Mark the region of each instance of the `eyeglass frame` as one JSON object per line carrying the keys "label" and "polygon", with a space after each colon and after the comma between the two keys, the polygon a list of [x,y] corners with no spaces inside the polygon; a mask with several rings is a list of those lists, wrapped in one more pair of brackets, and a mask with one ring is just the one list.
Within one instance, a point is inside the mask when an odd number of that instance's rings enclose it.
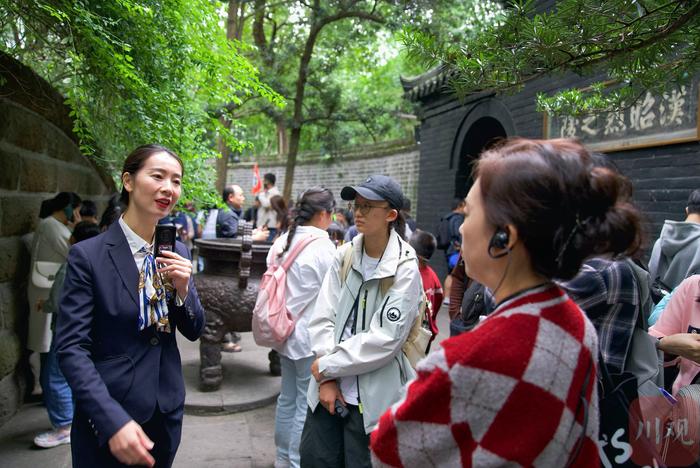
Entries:
{"label": "eyeglass frame", "polygon": [[358,205],[354,202],[348,202],[348,209],[354,213],[355,211],[359,211],[362,216],[367,216],[370,212],[372,208],[380,208],[389,210],[394,209],[390,205],[382,206],[375,205],[371,205],[367,203],[362,205]]}

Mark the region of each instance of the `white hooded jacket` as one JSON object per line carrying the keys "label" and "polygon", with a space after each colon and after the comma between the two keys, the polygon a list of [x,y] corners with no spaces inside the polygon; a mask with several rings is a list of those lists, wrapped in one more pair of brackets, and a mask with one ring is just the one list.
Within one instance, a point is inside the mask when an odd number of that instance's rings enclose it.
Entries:
{"label": "white hooded jacket", "polygon": [[[370,433],[376,425],[381,414],[392,404],[400,398],[403,385],[416,375],[401,349],[407,338],[418,312],[422,289],[417,257],[412,247],[392,229],[385,252],[371,277],[363,278],[360,262],[363,250],[363,235],[359,235],[351,242],[340,247],[329,270],[324,279],[309,325],[312,350],[319,358],[319,371],[327,379],[357,375],[359,396],[366,433]],[[313,412],[319,402],[319,384],[312,378],[306,399]],[[357,307],[356,332],[351,338],[340,342],[346,322],[353,320],[353,306]],[[345,281],[340,276],[343,259],[346,249],[354,249],[352,266]],[[380,279],[394,276],[394,283],[384,295],[381,291]]]}

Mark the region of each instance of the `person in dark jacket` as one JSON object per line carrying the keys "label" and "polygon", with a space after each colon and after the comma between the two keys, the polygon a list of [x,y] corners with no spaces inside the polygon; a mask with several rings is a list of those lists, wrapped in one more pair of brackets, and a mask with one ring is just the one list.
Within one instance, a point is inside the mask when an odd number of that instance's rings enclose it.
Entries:
{"label": "person in dark jacket", "polygon": [[242,209],[245,198],[242,188],[237,185],[230,185],[225,188],[223,192],[223,199],[228,207],[218,210],[216,229],[216,238],[232,238],[237,236],[238,232],[238,225],[242,215]]}

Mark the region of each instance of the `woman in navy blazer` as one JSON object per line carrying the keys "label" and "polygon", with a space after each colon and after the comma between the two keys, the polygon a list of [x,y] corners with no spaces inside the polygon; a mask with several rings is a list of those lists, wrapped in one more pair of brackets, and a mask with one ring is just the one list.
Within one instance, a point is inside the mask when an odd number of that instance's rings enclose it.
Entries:
{"label": "woman in navy blazer", "polygon": [[198,339],[204,327],[204,313],[193,284],[188,249],[178,241],[175,253],[165,252],[157,260],[159,273],[175,288],[166,301],[170,333],[158,324],[140,327],[139,274],[146,254],[137,252],[140,244],[150,248],[158,220],[169,213],[179,198],[184,165],[174,152],[156,145],[138,147],[126,158],[122,175],[122,200],[127,207],[125,214],[102,234],[73,246],[69,254],[67,271],[56,329],[56,346],[60,366],[73,392],[76,404],[71,436],[73,467],[97,467],[132,465],[171,466],[180,441],[185,394],[180,357],[175,335],[176,329],[191,341]]}

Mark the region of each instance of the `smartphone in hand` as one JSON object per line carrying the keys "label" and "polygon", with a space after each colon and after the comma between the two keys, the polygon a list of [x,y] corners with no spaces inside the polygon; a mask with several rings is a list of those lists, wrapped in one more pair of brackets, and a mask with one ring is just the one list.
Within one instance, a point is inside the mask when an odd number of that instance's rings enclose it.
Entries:
{"label": "smartphone in hand", "polygon": [[334,406],[335,415],[343,419],[349,416],[349,410],[343,405],[339,399],[336,399]]}
{"label": "smartphone in hand", "polygon": [[176,227],[172,224],[160,224],[156,226],[154,248],[154,257],[162,256],[163,251],[175,252]]}

